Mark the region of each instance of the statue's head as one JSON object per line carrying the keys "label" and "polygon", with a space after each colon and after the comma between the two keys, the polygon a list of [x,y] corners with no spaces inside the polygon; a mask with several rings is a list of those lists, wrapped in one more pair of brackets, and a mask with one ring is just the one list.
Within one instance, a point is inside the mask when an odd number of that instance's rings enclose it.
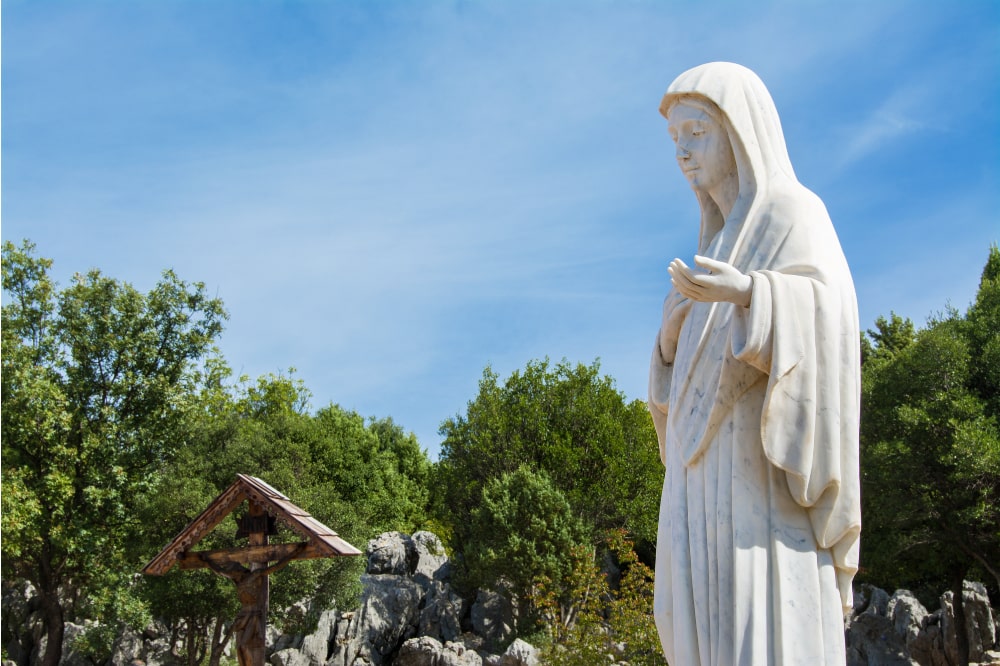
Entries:
{"label": "statue's head", "polygon": [[668,131],[676,146],[676,159],[682,172],[696,191],[709,192],[737,174],[737,167],[728,124],[723,113],[715,103],[702,95],[678,95],[671,99],[664,113],[668,121]]}
{"label": "statue's head", "polygon": [[696,105],[727,129],[731,147],[740,170],[740,191],[745,194],[755,190],[774,179],[795,180],[774,102],[760,78],[747,68],[733,63],[715,62],[695,67],[683,73],[672,82],[661,102],[660,111],[669,121],[671,112],[680,104]]}

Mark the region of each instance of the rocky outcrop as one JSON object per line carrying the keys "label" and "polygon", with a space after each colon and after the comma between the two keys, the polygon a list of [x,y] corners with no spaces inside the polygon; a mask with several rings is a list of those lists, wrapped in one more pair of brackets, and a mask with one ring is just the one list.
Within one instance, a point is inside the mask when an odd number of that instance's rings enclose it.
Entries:
{"label": "rocky outcrop", "polygon": [[367,563],[360,608],[353,613],[343,614],[335,627],[328,666],[380,666],[390,664],[427,664],[435,666],[479,666],[493,657],[496,664],[505,656],[488,652],[505,646],[513,636],[514,625],[512,605],[504,596],[490,592],[480,592],[472,604],[451,587],[451,565],[438,537],[430,532],[418,532],[411,536],[392,531],[370,541],[366,550]]}
{"label": "rocky outcrop", "polygon": [[856,610],[848,622],[846,630],[847,650],[847,666],[911,666],[904,639],[895,633],[888,608],[890,597],[885,591],[878,588],[870,587],[863,590],[861,596],[862,604],[855,606]]}
{"label": "rocky outcrop", "polygon": [[[417,532],[411,536],[392,531],[369,541],[360,607],[350,612],[324,610],[313,633],[302,636],[282,635],[268,627],[269,666],[524,666],[539,666],[538,650],[522,640],[514,640],[515,608],[507,595],[481,589],[474,598],[464,598],[451,587],[452,566],[438,538],[430,532]],[[952,595],[949,591],[940,598],[941,608],[930,614],[913,594],[903,589],[891,595],[876,587],[859,586],[853,611],[845,626],[848,666],[956,666],[957,648]],[[3,666],[36,666],[45,640],[34,591],[29,584],[3,584],[2,641],[8,659]],[[155,622],[140,633],[122,629],[104,666],[171,666],[178,663],[176,637],[163,624]],[[983,585],[966,582],[963,594],[971,661],[1000,666],[997,623]],[[67,625],[62,666],[94,666],[72,652],[71,642],[86,626]]]}
{"label": "rocky outcrop", "polygon": [[[956,666],[958,662],[952,592],[946,592],[941,598],[941,608],[930,614],[911,592],[904,590],[897,591],[891,597],[882,589],[864,585],[856,594],[854,610],[846,625],[847,659],[848,666]],[[963,596],[971,663],[993,664],[998,662],[997,653],[997,627],[984,586],[966,581]]]}
{"label": "rocky outcrop", "polygon": [[[965,581],[963,587],[963,605],[966,621],[966,631],[969,647],[969,658],[972,663],[984,662],[986,652],[993,649],[996,638],[996,627],[985,586],[979,583]],[[941,596],[941,630],[945,654],[952,663],[957,663],[958,643],[954,621],[954,594],[949,591]]]}
{"label": "rocky outcrop", "polygon": [[499,662],[500,666],[539,666],[538,651],[535,647],[520,639],[515,639],[510,645],[502,656]]}
{"label": "rocky outcrop", "polygon": [[514,633],[514,611],[513,606],[508,598],[501,594],[490,590],[480,590],[470,612],[472,626],[476,634],[483,637],[488,647],[495,648],[508,642]]}
{"label": "rocky outcrop", "polygon": [[482,666],[483,658],[474,650],[469,649],[463,642],[448,641],[443,644],[430,636],[421,636],[407,641],[403,644],[395,661],[395,666]]}

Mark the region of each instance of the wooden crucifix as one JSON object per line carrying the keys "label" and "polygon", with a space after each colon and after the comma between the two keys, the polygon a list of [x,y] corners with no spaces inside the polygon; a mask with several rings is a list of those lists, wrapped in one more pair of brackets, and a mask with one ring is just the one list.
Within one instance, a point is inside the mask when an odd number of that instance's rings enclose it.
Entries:
{"label": "wooden crucifix", "polygon": [[[163,575],[176,563],[183,569],[207,568],[235,582],[241,609],[233,624],[240,666],[264,666],[266,646],[266,625],[269,601],[269,576],[288,565],[292,560],[340,556],[356,556],[362,553],[342,539],[333,531],[296,506],[285,496],[258,478],[239,474],[235,482],[224,491],[142,570],[147,575]],[[248,513],[240,520],[237,536],[249,539],[247,546],[211,551],[195,551],[189,550],[244,501],[248,502]],[[275,531],[275,521],[281,521],[306,541],[284,544],[270,544],[267,537]]]}

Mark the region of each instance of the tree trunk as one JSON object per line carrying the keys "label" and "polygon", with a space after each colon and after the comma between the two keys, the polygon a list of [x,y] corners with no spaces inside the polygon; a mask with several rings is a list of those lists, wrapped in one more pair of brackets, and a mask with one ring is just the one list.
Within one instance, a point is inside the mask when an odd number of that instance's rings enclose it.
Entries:
{"label": "tree trunk", "polygon": [[62,656],[62,646],[65,628],[63,611],[59,597],[59,585],[53,570],[50,554],[47,545],[42,551],[39,561],[39,589],[41,600],[41,605],[46,631],[46,649],[39,666],[58,666]]}
{"label": "tree trunk", "polygon": [[170,646],[169,653],[175,660],[179,660],[179,656],[176,648],[180,632],[180,625],[183,620],[179,620],[172,623],[171,629]]}
{"label": "tree trunk", "polygon": [[960,572],[952,581],[953,605],[955,627],[957,646],[958,666],[969,666],[969,648],[968,635],[966,627],[966,616],[964,606],[964,572]]}
{"label": "tree trunk", "polygon": [[196,663],[201,664],[205,659],[208,648],[208,643],[209,639],[208,632],[208,622],[211,620],[204,620],[205,624],[199,626],[197,645],[197,652]]}
{"label": "tree trunk", "polygon": [[209,662],[208,666],[219,666],[224,650],[230,639],[231,635],[231,631],[225,630],[225,624],[222,617],[216,617],[211,642]]}
{"label": "tree trunk", "polygon": [[199,663],[198,650],[198,639],[201,628],[195,620],[189,619],[187,624],[188,628],[186,639],[186,658],[187,666],[195,666]]}
{"label": "tree trunk", "polygon": [[64,622],[62,609],[59,603],[57,593],[44,592],[42,596],[42,607],[46,630],[46,649],[39,666],[58,666],[62,656],[62,646],[64,634]]}

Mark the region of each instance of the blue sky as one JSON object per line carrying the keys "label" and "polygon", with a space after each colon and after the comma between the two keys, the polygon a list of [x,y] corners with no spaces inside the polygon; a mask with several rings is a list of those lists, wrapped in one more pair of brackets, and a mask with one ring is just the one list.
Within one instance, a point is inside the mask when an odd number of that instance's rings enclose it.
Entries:
{"label": "blue sky", "polygon": [[16,242],[29,237],[54,264],[59,283],[93,267],[147,290],[167,267],[223,298],[231,314],[220,348],[235,371],[253,376],[295,367],[319,406],[334,402],[368,416],[391,416],[436,457],[441,421],[465,410],[487,363],[504,377],[533,358],[590,362],[596,358],[629,398],[645,398],[648,360],[668,282],[666,266],[675,255],[689,260],[696,247],[698,215],[695,199],[677,168],[658,101],[679,72],[706,61],[731,60],[755,69],[775,97],[798,178],[826,201],[855,278],[863,328],[891,310],[920,322],[949,305],[964,309],[973,297],[990,244],[1000,239],[1000,2],[618,2],[604,1],[496,2],[35,1],[6,0],[2,7],[2,237]]}

